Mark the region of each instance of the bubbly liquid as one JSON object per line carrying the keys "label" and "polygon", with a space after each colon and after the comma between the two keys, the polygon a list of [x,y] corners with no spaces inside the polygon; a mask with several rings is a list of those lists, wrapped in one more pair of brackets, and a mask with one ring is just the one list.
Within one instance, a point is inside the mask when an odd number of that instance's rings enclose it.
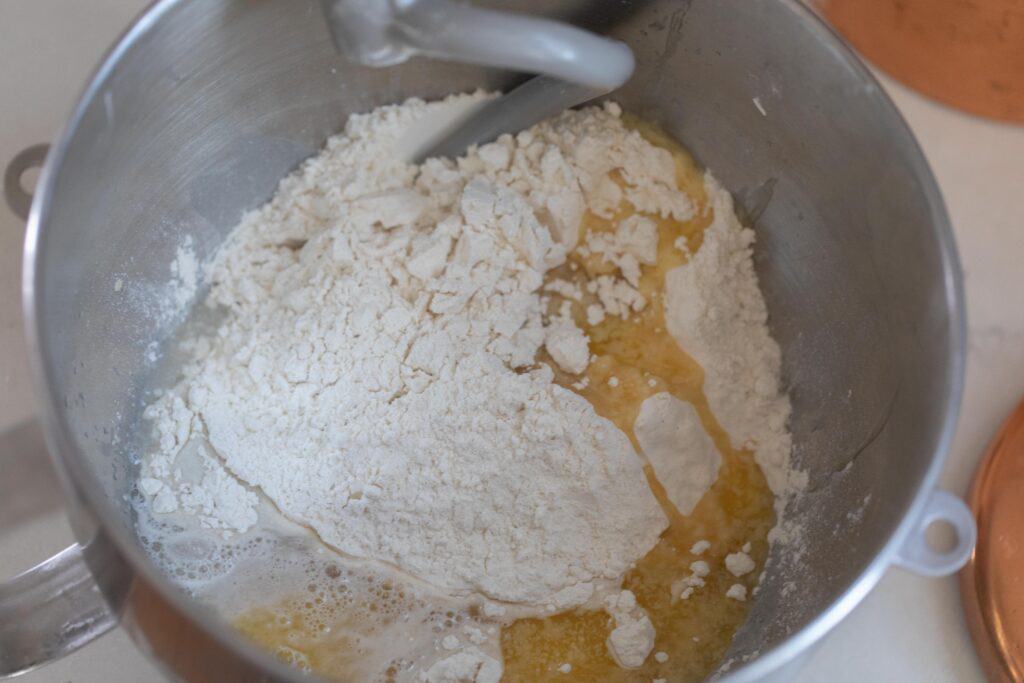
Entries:
{"label": "bubbly liquid", "polygon": [[432,599],[412,585],[379,573],[343,567],[333,563],[313,561],[306,566],[306,593],[300,597],[294,596],[278,604],[251,610],[236,618],[235,625],[238,630],[268,648],[281,660],[303,670],[346,681],[382,680],[387,681],[407,680],[418,665],[436,658],[436,644],[446,635],[457,636],[461,642],[467,642],[465,627],[470,626],[482,634],[492,631],[491,641],[496,642],[498,626],[480,623],[478,610],[467,610],[436,597]]}
{"label": "bubbly liquid", "polygon": [[[716,669],[750,607],[749,597],[768,553],[767,534],[774,523],[773,496],[750,452],[736,450],[712,413],[702,390],[703,370],[681,349],[665,328],[663,298],[665,273],[686,261],[686,254],[674,245],[683,236],[692,254],[700,247],[703,231],[714,218],[704,190],[703,174],[680,145],[647,124],[631,119],[628,123],[653,143],[670,151],[676,159],[678,188],[690,196],[696,207],[695,217],[684,222],[652,216],[660,230],[657,264],[643,266],[640,290],[649,302],[644,310],[627,320],[610,316],[598,325],[587,325],[584,313],[588,301],[573,304],[574,316],[590,338],[591,352],[598,357],[586,371],[587,386],[577,391],[629,436],[640,453],[632,428],[643,400],[664,390],[693,405],[724,459],[717,480],[689,516],[679,515],[648,466],[646,470],[650,485],[671,523],[657,544],[624,578],[622,588],[632,590],[652,621],[657,634],[654,649],[642,668],[627,670],[619,667],[608,653],[606,640],[614,624],[604,610],[579,609],[543,618],[524,618],[502,624],[499,638],[505,681],[650,681],[656,677],[672,681],[700,681]],[[331,601],[333,595],[321,591],[315,595],[295,597],[244,614],[234,622],[241,631],[278,654],[282,659],[328,677],[348,680],[367,675],[358,655],[366,641],[383,635],[354,617],[351,609],[333,610],[329,622],[309,615],[323,613],[316,601]],[[589,279],[615,270],[601,256],[571,255],[567,264],[547,276],[584,283]],[[422,604],[405,606],[406,595],[394,587],[367,594],[358,612],[401,614],[403,609],[422,610]],[[688,599],[672,600],[672,583],[691,574],[689,565],[700,558],[712,569]],[[625,201],[611,221],[588,213],[583,220],[581,240],[590,232],[614,231],[620,221],[636,211]],[[757,569],[737,579],[725,569],[723,558],[747,544]],[[445,629],[482,619],[473,609],[466,613],[433,612],[423,628]],[[384,680],[399,679],[410,663],[400,658],[389,665]],[[747,587],[748,601],[728,599],[725,592],[736,582]],[[570,389],[581,379],[556,370],[556,381]],[[689,550],[699,540],[708,540],[711,546],[698,557]],[[659,664],[652,654],[666,652],[669,659]],[[553,311],[562,302],[553,296]],[[558,670],[570,663],[570,673]]]}

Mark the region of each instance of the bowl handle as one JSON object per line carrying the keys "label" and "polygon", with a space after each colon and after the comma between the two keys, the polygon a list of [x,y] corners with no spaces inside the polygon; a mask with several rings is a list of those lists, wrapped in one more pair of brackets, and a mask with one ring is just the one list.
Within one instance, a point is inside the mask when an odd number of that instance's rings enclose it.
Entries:
{"label": "bowl handle", "polygon": [[[894,564],[921,575],[931,577],[939,577],[953,574],[965,565],[973,552],[977,535],[975,521],[969,507],[959,498],[944,490],[934,490],[913,528],[896,555]],[[934,522],[945,522],[951,526],[956,535],[956,542],[953,548],[947,551],[940,551],[933,548],[926,538],[926,531]]]}
{"label": "bowl handle", "polygon": [[[0,678],[22,673],[68,654],[114,627],[118,621],[117,611],[110,605],[121,604],[132,584],[130,570],[120,561],[104,536],[96,536],[84,545],[75,544],[36,566],[0,584]],[[60,484],[51,466],[41,427],[35,420],[27,420],[0,433],[0,535],[29,521],[61,510],[65,506]]]}
{"label": "bowl handle", "polygon": [[31,206],[33,195],[24,189],[21,178],[25,171],[42,165],[49,148],[48,144],[37,144],[20,151],[9,163],[4,172],[3,185],[4,197],[10,209],[23,220],[27,220]]}
{"label": "bowl handle", "polygon": [[0,585],[0,678],[19,674],[60,658],[93,640],[117,625],[118,617],[104,597],[85,558],[90,548],[76,543],[36,566]]}

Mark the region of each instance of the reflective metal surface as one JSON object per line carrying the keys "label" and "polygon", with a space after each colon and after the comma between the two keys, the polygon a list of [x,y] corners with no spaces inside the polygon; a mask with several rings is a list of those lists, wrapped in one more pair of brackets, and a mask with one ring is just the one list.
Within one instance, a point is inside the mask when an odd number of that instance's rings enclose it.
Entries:
{"label": "reflective metal surface", "polygon": [[[638,60],[636,76],[615,96],[627,110],[660,124],[685,144],[739,197],[759,234],[755,255],[794,406],[795,459],[810,472],[811,487],[791,512],[807,528],[807,549],[800,564],[772,555],[751,619],[733,643],[736,662],[727,677],[737,682],[781,675],[867,593],[917,528],[950,440],[962,384],[963,300],[955,250],[938,191],[911,134],[867,72],[808,10],[792,0],[611,0],[604,2],[510,2],[500,6],[561,18],[629,43]],[[278,180],[340,128],[348,115],[412,96],[435,98],[454,91],[508,87],[514,77],[492,70],[417,60],[384,70],[353,67],[336,54],[315,2],[283,3],[272,0],[160,1],[134,26],[104,62],[46,163],[31,216],[26,248],[25,303],[49,446],[65,475],[76,533],[132,578],[103,588],[138,640],[173,672],[193,680],[293,680],[295,676],[177,591],[152,565],[137,542],[131,505],[146,395],[154,380],[147,354],[168,341],[175,329],[138,296],[169,281],[169,265],[184,236],[191,235],[198,258],[210,257],[244,211],[268,199]],[[796,582],[798,599],[783,594],[786,582]],[[100,576],[104,563],[84,558]]]}
{"label": "reflective metal surface", "polygon": [[630,78],[636,65],[631,51],[625,44],[590,33],[565,23],[519,13],[499,12],[451,0],[406,0],[400,7],[375,0],[320,0],[335,45],[350,61],[369,66],[394,66],[417,54],[445,61],[489,66],[539,75],[493,101],[455,125],[441,138],[412,157],[416,164],[434,156],[458,157],[472,145],[490,142],[503,134],[514,134],[568,108],[574,107],[619,88]]}
{"label": "reflective metal surface", "polygon": [[549,18],[507,11],[498,11],[452,0],[404,0],[400,3],[380,2],[376,0],[321,0],[321,5],[336,47],[353,62],[368,66],[395,66],[416,55],[424,55],[438,60],[494,67],[511,71],[544,75],[606,92],[618,87],[632,75],[634,61],[628,47],[622,43]]}

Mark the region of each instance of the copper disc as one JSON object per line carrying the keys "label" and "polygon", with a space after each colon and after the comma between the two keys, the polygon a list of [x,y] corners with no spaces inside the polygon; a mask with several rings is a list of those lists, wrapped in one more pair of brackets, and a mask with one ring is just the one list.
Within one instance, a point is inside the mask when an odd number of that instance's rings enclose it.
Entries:
{"label": "copper disc", "polygon": [[960,574],[961,595],[974,642],[990,682],[1024,682],[1024,401],[1003,425],[990,446],[975,476],[969,502],[975,514],[978,527],[977,545],[970,561]]}
{"label": "copper disc", "polygon": [[974,114],[1024,124],[1024,0],[817,0],[816,5],[837,30],[874,64],[904,83],[930,97]]}

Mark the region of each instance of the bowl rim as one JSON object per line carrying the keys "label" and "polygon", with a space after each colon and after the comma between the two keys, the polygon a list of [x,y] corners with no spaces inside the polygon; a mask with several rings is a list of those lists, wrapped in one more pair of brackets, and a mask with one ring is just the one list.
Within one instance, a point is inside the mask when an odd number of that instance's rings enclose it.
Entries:
{"label": "bowl rim", "polygon": [[[129,564],[157,593],[193,622],[194,626],[252,666],[261,668],[279,680],[301,683],[311,678],[285,665],[221,620],[210,622],[207,611],[187,595],[156,567],[121,521],[92,471],[84,464],[81,449],[60,406],[50,351],[44,340],[38,297],[47,260],[39,241],[48,221],[57,177],[90,103],[100,94],[122,58],[168,13],[184,0],[156,0],[146,7],[117,39],[87,81],[43,165],[27,223],[23,256],[22,301],[30,365],[37,394],[37,401],[51,459],[70,476],[71,486]],[[798,0],[773,0],[827,47],[866,86],[860,91],[877,101],[896,134],[907,140],[908,163],[916,175],[928,205],[941,260],[945,300],[948,313],[949,354],[947,360],[949,391],[942,412],[943,421],[932,457],[903,516],[877,554],[841,594],[810,621],[755,658],[723,674],[720,680],[736,683],[760,679],[796,660],[840,622],[868,594],[891,564],[922,513],[949,452],[963,394],[965,358],[966,318],[963,278],[953,232],[938,185],[914,134],[875,76],[848,45],[821,17]]]}

